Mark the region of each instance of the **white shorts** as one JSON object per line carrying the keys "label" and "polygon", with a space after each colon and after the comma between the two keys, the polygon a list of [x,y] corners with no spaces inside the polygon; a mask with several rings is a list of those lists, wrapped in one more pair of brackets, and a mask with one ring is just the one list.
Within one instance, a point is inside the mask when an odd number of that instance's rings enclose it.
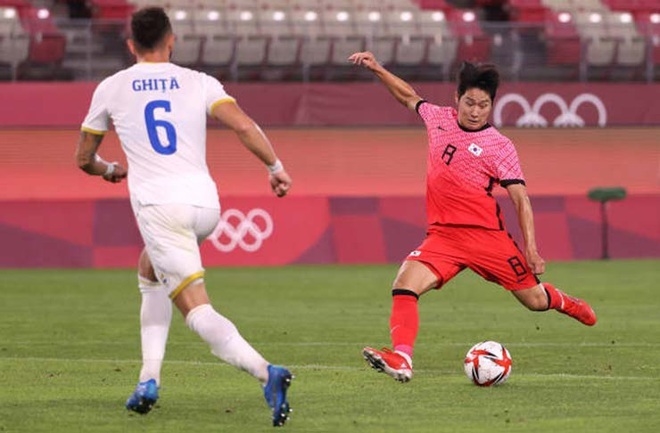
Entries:
{"label": "white shorts", "polygon": [[169,295],[173,299],[186,287],[193,282],[203,278],[204,273],[199,246],[203,240],[211,234],[219,222],[220,210],[179,204],[153,205],[142,205],[136,204],[134,209],[139,229],[147,252],[159,281],[165,285]]}

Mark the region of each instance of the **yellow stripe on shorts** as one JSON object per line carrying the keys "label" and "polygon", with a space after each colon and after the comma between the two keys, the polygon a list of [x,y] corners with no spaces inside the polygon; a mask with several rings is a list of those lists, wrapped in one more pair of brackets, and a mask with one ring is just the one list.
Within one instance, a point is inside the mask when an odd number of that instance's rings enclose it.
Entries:
{"label": "yellow stripe on shorts", "polygon": [[183,280],[172,292],[169,296],[172,300],[176,298],[183,290],[195,280],[203,278],[204,274],[204,271],[200,271],[191,275]]}

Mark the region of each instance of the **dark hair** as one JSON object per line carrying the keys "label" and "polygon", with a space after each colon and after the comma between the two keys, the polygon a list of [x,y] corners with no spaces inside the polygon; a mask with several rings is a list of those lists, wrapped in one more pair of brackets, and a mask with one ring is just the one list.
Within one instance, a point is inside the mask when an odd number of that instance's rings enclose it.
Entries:
{"label": "dark hair", "polygon": [[172,27],[169,19],[163,8],[159,7],[145,7],[132,14],[131,25],[132,39],[138,51],[142,52],[147,51],[152,51],[160,45],[168,34],[172,32]]}
{"label": "dark hair", "polygon": [[499,83],[499,73],[496,66],[492,64],[475,64],[464,61],[462,64],[459,72],[457,93],[459,98],[468,90],[472,88],[477,88],[482,90],[489,94],[494,101]]}

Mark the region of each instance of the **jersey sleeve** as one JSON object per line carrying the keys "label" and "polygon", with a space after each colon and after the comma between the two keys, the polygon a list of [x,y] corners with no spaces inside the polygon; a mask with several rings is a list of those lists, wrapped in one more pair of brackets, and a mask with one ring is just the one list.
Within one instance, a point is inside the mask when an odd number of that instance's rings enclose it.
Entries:
{"label": "jersey sleeve", "polygon": [[206,93],[205,91],[206,100],[207,114],[210,115],[215,107],[219,104],[226,102],[235,102],[235,98],[227,94],[222,84],[215,78],[208,75],[204,74]]}
{"label": "jersey sleeve", "polygon": [[428,130],[436,129],[439,127],[444,130],[448,130],[450,127],[450,123],[455,122],[455,117],[453,114],[453,108],[444,106],[440,106],[430,103],[425,100],[420,100],[417,104],[415,108],[417,112],[424,122]]}
{"label": "jersey sleeve", "polygon": [[417,103],[415,108],[418,114],[426,124],[434,115],[436,106],[423,99]]}
{"label": "jersey sleeve", "polygon": [[88,112],[81,126],[81,130],[95,134],[100,135],[104,134],[108,130],[110,117],[107,107],[107,94],[106,96],[107,81],[103,81],[98,85],[93,94]]}
{"label": "jersey sleeve", "polygon": [[498,153],[495,166],[497,176],[500,180],[500,185],[504,187],[517,183],[525,184],[524,176],[514,144],[509,140],[507,138],[500,152]]}

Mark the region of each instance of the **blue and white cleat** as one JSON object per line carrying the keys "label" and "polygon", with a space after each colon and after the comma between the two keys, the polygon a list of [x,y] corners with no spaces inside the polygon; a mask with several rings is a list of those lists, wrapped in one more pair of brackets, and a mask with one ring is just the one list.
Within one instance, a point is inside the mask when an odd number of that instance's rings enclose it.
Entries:
{"label": "blue and white cleat", "polygon": [[273,427],[283,426],[288,419],[291,409],[287,399],[287,391],[294,377],[289,370],[282,366],[268,365],[268,381],[264,388],[264,396],[269,406],[272,410]]}
{"label": "blue and white cleat", "polygon": [[126,409],[142,414],[147,414],[153,407],[158,399],[158,387],[155,379],[150,379],[147,381],[138,383],[135,390],[126,402]]}

